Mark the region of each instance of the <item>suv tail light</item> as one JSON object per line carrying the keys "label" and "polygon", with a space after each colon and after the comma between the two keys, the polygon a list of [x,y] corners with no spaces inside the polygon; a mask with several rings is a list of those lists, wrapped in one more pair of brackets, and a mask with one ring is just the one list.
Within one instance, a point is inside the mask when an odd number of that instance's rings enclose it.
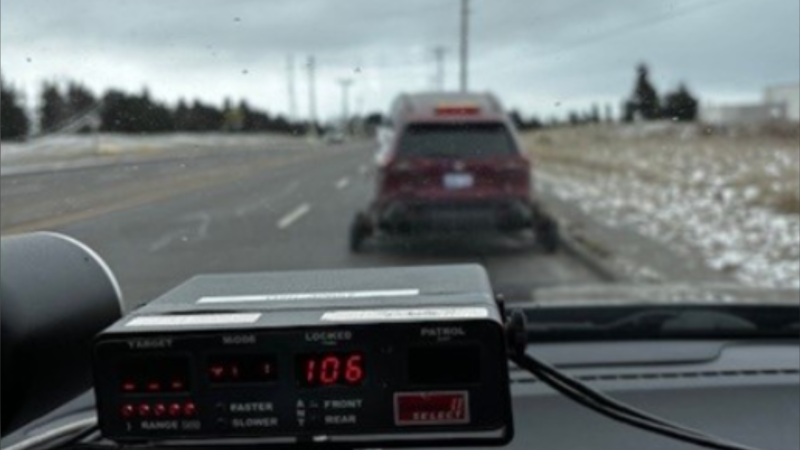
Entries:
{"label": "suv tail light", "polygon": [[410,188],[414,178],[414,166],[412,162],[405,159],[392,159],[386,165],[382,167],[381,174],[380,193],[384,195],[393,193]]}
{"label": "suv tail light", "polygon": [[521,157],[504,163],[501,167],[502,178],[504,185],[506,191],[526,195],[530,189],[530,169],[531,171],[530,162],[526,159]]}

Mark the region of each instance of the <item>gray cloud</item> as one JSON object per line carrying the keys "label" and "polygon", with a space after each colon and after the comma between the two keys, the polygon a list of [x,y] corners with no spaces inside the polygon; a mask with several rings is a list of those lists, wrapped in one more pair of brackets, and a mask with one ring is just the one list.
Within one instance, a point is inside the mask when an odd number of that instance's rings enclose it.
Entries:
{"label": "gray cloud", "polygon": [[[459,1],[455,0],[405,0],[401,2],[380,2],[373,0],[150,0],[5,0],[0,5],[2,66],[4,75],[32,92],[44,78],[80,78],[98,90],[112,86],[135,90],[149,84],[154,94],[170,100],[196,96],[217,102],[226,96],[251,98],[253,103],[276,110],[286,110],[286,56],[294,53],[299,74],[307,54],[317,55],[321,108],[326,115],[336,114],[339,99],[335,79],[345,76],[357,78],[353,99],[367,109],[383,109],[397,91],[429,88],[433,67],[430,48],[435,45],[448,46],[448,86],[455,87]],[[594,101],[616,103],[631,87],[634,64],[645,60],[653,66],[655,80],[663,90],[685,80],[706,99],[721,101],[755,96],[767,84],[800,80],[800,4],[795,0],[671,0],[538,0],[472,0],[472,86],[497,92],[511,105],[530,112],[557,113],[570,106],[584,106]],[[300,77],[297,90],[301,94],[305,80]]]}

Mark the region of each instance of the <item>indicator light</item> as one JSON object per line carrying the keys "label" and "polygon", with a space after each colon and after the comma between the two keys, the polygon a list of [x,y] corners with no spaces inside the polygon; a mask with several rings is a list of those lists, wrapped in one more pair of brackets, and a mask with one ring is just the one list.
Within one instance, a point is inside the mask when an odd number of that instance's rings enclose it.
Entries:
{"label": "indicator light", "polygon": [[166,414],[167,410],[166,406],[160,403],[155,405],[153,409],[153,413],[155,417],[162,417]]}
{"label": "indicator light", "polygon": [[196,405],[192,402],[188,402],[184,404],[183,411],[184,415],[188,417],[192,417],[196,415],[197,411],[196,409]]}
{"label": "indicator light", "polygon": [[149,404],[143,403],[145,404],[140,404],[138,407],[138,415],[141,417],[147,417],[149,416],[151,412],[151,408]]}
{"label": "indicator light", "polygon": [[177,403],[173,403],[169,405],[168,412],[171,417],[178,417],[180,416],[182,412],[182,408],[180,404]]}
{"label": "indicator light", "polygon": [[121,416],[126,419],[131,418],[135,415],[135,410],[134,406],[130,404],[127,404],[122,406],[121,411]]}
{"label": "indicator light", "polygon": [[136,390],[136,386],[135,382],[127,381],[122,383],[122,390],[125,392],[133,392]]}

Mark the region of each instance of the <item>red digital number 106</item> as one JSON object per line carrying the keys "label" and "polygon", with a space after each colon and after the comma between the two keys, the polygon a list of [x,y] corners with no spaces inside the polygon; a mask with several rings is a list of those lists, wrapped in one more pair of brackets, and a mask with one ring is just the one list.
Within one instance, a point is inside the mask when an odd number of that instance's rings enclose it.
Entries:
{"label": "red digital number 106", "polygon": [[305,378],[308,385],[360,384],[364,380],[363,357],[359,354],[353,354],[349,355],[330,355],[317,357],[315,356],[309,357],[305,362]]}

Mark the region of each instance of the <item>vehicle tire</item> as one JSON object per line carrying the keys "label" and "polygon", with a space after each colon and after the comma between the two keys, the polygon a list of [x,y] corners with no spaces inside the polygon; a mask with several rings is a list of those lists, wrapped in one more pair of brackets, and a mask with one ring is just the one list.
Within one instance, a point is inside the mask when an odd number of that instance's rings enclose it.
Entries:
{"label": "vehicle tire", "polygon": [[359,253],[363,248],[364,241],[371,235],[371,226],[368,217],[363,213],[357,213],[350,228],[349,245],[350,251],[353,253]]}
{"label": "vehicle tire", "polygon": [[558,223],[553,219],[544,217],[540,219],[535,226],[536,239],[543,250],[548,254],[553,254],[557,253],[560,245],[560,240]]}

